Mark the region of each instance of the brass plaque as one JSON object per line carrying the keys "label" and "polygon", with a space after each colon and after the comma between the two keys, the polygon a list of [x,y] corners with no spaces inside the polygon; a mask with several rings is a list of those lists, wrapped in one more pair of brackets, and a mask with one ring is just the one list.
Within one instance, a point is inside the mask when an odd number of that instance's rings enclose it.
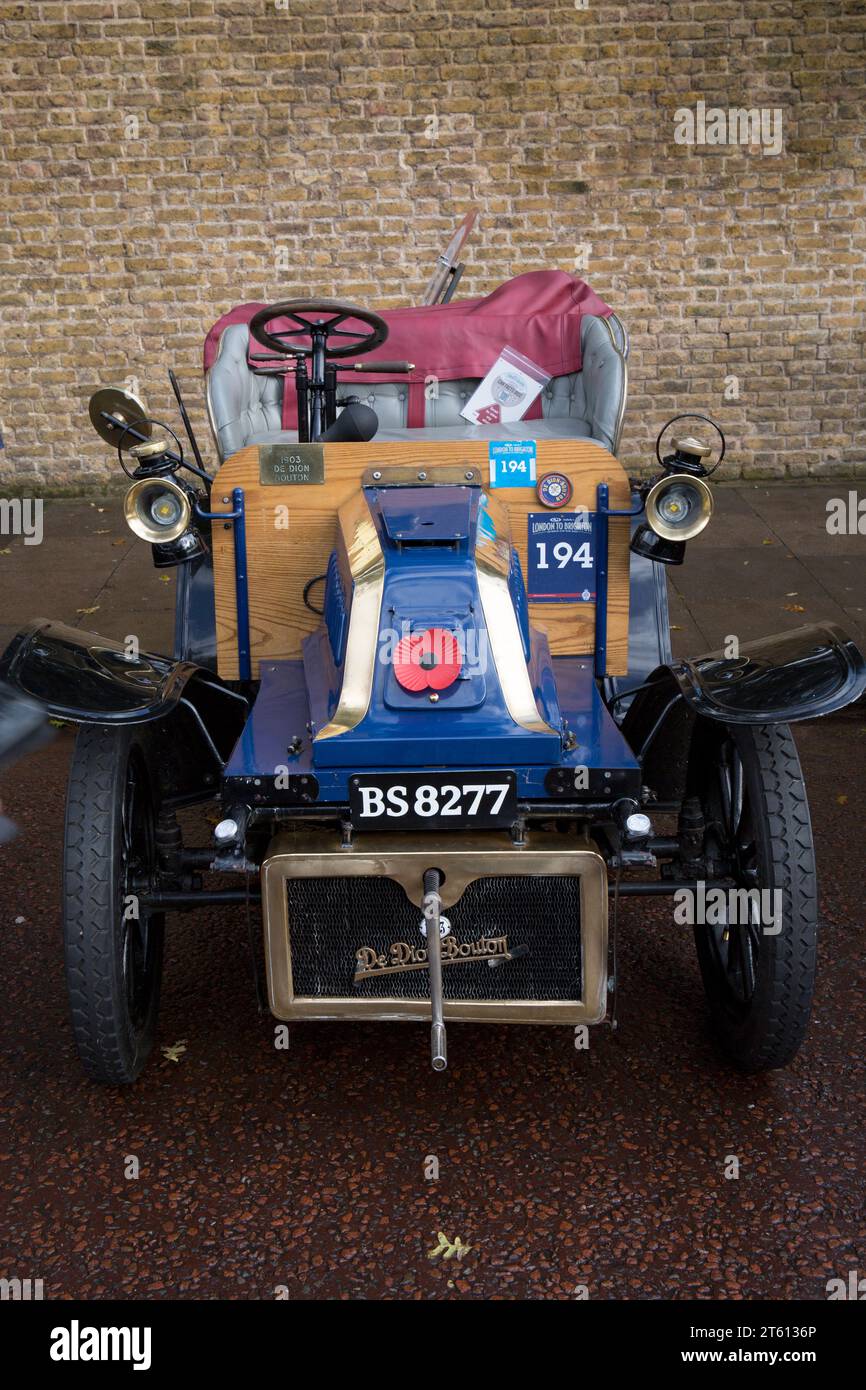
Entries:
{"label": "brass plaque", "polygon": [[282,444],[259,445],[259,478],[262,485],[284,486],[289,485],[323,484],[325,480],[324,459],[324,445],[316,443],[289,443]]}

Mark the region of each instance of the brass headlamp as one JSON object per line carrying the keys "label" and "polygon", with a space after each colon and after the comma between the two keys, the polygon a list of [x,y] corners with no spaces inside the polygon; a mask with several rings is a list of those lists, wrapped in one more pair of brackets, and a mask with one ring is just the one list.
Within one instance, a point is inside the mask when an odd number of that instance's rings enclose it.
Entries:
{"label": "brass headlamp", "polygon": [[[133,533],[153,546],[154,564],[158,567],[172,566],[206,553],[206,546],[194,522],[195,492],[170,477],[155,475],[138,478],[127,491],[124,501],[124,517]],[[157,456],[161,446],[164,451],[164,440],[137,446],[136,453],[148,449]]]}
{"label": "brass headlamp", "polygon": [[[143,404],[133,393],[117,387],[102,388],[92,395],[89,408],[91,420],[101,437],[117,448],[123,470],[133,481],[124,498],[124,518],[134,534],[151,544],[155,567],[174,566],[207,553],[207,546],[198,528],[199,517],[196,513],[198,494],[188,483],[175,481],[173,476],[179,468],[187,468],[208,482],[174,375],[169,374],[197,462],[198,468],[184,462],[182,446],[171,428],[147,416]],[[136,467],[132,473],[123,461],[124,451],[135,459]]]}
{"label": "brass headlamp", "polygon": [[153,544],[165,544],[178,539],[189,527],[192,515],[192,502],[186,490],[170,478],[139,478],[127,491],[124,501],[124,514],[126,522],[137,536]]}
{"label": "brass headlamp", "polygon": [[700,477],[684,473],[673,473],[658,479],[651,487],[645,499],[646,522],[655,533],[666,540],[686,541],[699,534],[708,524],[713,512],[713,497],[709,485]]}
{"label": "brass headlamp", "polygon": [[690,436],[673,440],[674,453],[661,460],[666,471],[648,486],[644,498],[645,521],[638,526],[631,542],[632,552],[665,564],[681,564],[684,556],[686,542],[702,532],[711,519],[714,504],[711,490],[705,479],[706,468],[703,460],[711,453],[710,447]]}

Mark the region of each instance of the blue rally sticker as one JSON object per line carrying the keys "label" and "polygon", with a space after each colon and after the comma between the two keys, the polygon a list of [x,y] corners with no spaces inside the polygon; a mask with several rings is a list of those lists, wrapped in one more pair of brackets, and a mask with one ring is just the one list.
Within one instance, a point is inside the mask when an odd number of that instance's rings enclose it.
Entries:
{"label": "blue rally sticker", "polygon": [[596,575],[595,512],[536,512],[528,514],[528,560],[527,595],[532,601],[570,602],[594,602],[596,597]]}
{"label": "blue rally sticker", "polygon": [[532,486],[536,483],[537,449],[536,440],[514,440],[496,441],[490,440],[489,445],[489,485],[495,488]]}
{"label": "blue rally sticker", "polygon": [[485,538],[495,541],[496,537],[496,529],[494,521],[488,512],[484,510],[488,502],[487,496],[482,492],[480,498],[478,522],[478,530]]}

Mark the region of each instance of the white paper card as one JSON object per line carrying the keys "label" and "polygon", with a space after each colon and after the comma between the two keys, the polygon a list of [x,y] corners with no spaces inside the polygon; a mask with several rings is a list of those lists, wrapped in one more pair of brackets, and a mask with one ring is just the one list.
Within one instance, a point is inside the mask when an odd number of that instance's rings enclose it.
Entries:
{"label": "white paper card", "polygon": [[460,414],[473,424],[495,424],[513,422],[523,419],[527,411],[551,377],[529,359],[506,345]]}

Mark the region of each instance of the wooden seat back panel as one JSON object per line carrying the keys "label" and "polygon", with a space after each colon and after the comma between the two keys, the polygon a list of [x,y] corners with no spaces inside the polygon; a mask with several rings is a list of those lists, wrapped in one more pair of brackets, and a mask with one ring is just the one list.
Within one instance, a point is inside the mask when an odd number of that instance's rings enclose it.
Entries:
{"label": "wooden seat back panel", "polygon": [[[325,482],[272,486],[260,481],[258,446],[245,447],[222,465],[212,487],[211,511],[230,510],[232,489],[242,487],[245,501],[252,676],[257,677],[262,660],[299,658],[304,637],[318,626],[320,618],[303,603],[304,585],[314,576],[324,574],[335,542],[338,509],[358,491],[363,473],[369,468],[416,467],[432,475],[438,466],[472,465],[488,476],[488,442],[462,441],[375,444],[325,444]],[[574,489],[570,506],[595,510],[597,484],[608,482],[610,508],[627,509],[630,505],[629,481],[619,462],[601,446],[580,440],[537,441],[537,477],[552,471],[566,473]],[[224,679],[238,679],[233,526],[212,522],[218,671]],[[608,675],[625,674],[628,660],[629,522],[626,518],[611,520],[609,534]],[[538,602],[529,604],[532,624],[547,634],[553,655],[586,654],[594,651],[595,604]],[[495,489],[495,496],[509,511],[513,540],[527,575],[527,514],[545,511],[533,487]],[[321,605],[322,585],[312,595]]]}

